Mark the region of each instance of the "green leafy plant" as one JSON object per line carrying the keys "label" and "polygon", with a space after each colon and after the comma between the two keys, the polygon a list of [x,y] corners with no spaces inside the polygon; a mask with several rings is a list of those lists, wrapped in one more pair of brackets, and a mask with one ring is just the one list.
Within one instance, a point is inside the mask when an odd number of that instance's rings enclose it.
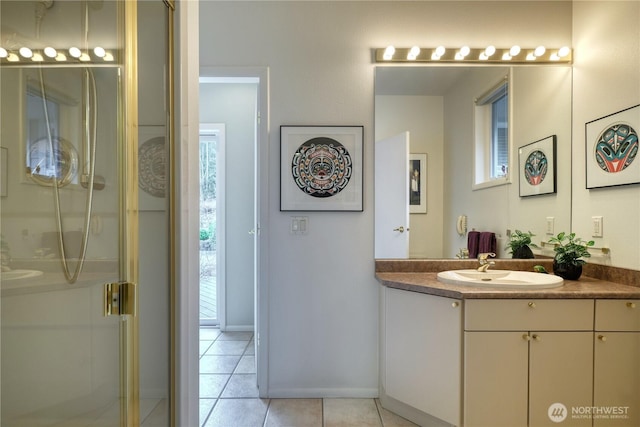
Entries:
{"label": "green leafy plant", "polygon": [[564,265],[581,266],[587,263],[584,258],[589,258],[591,255],[587,249],[595,244],[594,240],[588,241],[576,237],[575,233],[568,234],[563,231],[556,236],[549,239],[549,242],[555,245],[554,249],[555,253],[555,261],[559,264]]}
{"label": "green leafy plant", "polygon": [[533,243],[531,239],[535,235],[530,232],[523,232],[519,230],[515,230],[515,231],[511,233],[509,241],[506,246],[509,250],[509,253],[511,253],[513,258],[525,259],[534,257],[533,253],[530,248],[532,247],[537,248],[538,246]]}

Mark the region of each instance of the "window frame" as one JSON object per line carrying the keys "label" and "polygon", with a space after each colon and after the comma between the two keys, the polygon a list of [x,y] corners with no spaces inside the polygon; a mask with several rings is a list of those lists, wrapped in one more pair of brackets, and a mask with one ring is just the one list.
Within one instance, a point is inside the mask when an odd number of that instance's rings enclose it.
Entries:
{"label": "window frame", "polygon": [[[488,90],[474,100],[474,117],[473,174],[472,190],[476,190],[503,185],[511,183],[511,175],[512,163],[511,159],[512,149],[512,132],[513,128],[512,99],[511,77],[512,69],[508,73]],[[493,108],[494,103],[505,96],[507,101],[507,133],[506,154],[507,166],[504,175],[497,176],[494,165],[496,141],[494,137],[495,122]]]}

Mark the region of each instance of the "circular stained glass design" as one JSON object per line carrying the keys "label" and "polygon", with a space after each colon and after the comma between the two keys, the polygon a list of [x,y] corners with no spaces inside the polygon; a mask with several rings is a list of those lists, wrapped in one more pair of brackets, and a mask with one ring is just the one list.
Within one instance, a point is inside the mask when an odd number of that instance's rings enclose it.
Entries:
{"label": "circular stained glass design", "polygon": [[525,162],[524,167],[524,173],[526,181],[531,185],[534,186],[540,185],[545,179],[548,169],[548,159],[544,152],[539,150],[536,150],[530,153]]}
{"label": "circular stained glass design", "polygon": [[615,173],[620,172],[629,167],[636,157],[638,153],[638,134],[636,130],[628,124],[622,123],[616,123],[606,128],[598,137],[596,141],[594,154],[596,162],[601,169],[608,173]]}
{"label": "circular stained glass design", "polygon": [[300,190],[313,197],[325,198],[334,196],[344,189],[351,179],[353,166],[351,155],[343,145],[334,139],[326,137],[317,137],[309,140],[300,145],[293,156],[291,167],[293,179]]}
{"label": "circular stained glass design", "polygon": [[165,142],[164,137],[154,137],[144,142],[140,147],[138,151],[139,159],[139,187],[144,191],[154,197],[161,198],[165,196],[166,182],[166,159]]}

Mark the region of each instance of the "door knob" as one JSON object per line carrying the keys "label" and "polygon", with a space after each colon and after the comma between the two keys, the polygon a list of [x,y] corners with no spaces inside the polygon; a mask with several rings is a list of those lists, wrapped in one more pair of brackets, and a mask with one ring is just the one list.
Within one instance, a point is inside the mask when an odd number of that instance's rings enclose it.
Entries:
{"label": "door knob", "polygon": [[399,231],[397,232],[403,233],[405,229],[404,228],[403,226],[399,226],[399,227],[393,229],[393,231]]}

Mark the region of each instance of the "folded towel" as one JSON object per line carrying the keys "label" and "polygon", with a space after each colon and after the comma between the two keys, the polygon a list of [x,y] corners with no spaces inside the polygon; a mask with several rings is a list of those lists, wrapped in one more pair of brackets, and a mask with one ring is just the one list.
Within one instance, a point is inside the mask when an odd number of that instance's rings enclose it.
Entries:
{"label": "folded towel", "polygon": [[495,233],[491,232],[481,232],[479,237],[479,241],[478,248],[479,253],[497,253],[497,243]]}
{"label": "folded towel", "polygon": [[469,258],[475,258],[478,256],[479,242],[480,232],[476,231],[470,231],[468,234],[468,240],[467,247],[469,251]]}

